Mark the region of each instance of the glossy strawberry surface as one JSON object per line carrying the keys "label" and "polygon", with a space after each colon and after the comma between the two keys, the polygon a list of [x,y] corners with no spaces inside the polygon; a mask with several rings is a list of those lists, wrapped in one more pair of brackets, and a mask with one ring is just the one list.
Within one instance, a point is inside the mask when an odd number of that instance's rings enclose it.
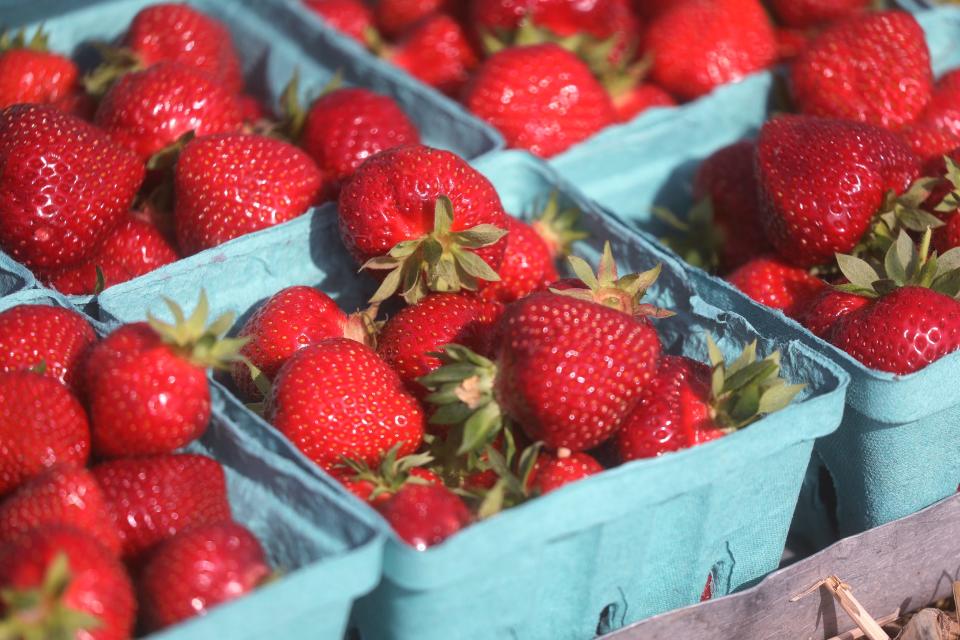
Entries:
{"label": "glossy strawberry surface", "polygon": [[555,258],[546,242],[530,224],[508,215],[507,222],[507,244],[503,261],[498,271],[500,281],[483,281],[478,289],[481,297],[506,304],[519,299],[541,288],[557,279],[558,275],[555,264]]}
{"label": "glossy strawberry surface", "polygon": [[589,454],[581,452],[571,453],[564,452],[554,455],[541,453],[538,458],[535,469],[532,475],[532,488],[541,495],[554,491],[566,485],[603,471],[603,466]]}
{"label": "glossy strawberry surface", "polygon": [[869,304],[871,299],[865,297],[840,291],[831,287],[824,289],[811,299],[799,315],[798,320],[813,333],[819,337],[828,340],[833,328],[841,318]]}
{"label": "glossy strawberry surface", "polygon": [[801,268],[790,265],[773,255],[765,255],[750,260],[728,275],[726,279],[751,298],[769,307],[783,311],[787,316],[796,317],[803,312],[811,300],[826,286],[824,282]]}
{"label": "glossy strawberry surface", "polygon": [[370,31],[374,26],[373,13],[363,0],[305,0],[304,4],[315,13],[323,18],[330,26],[366,45]]}
{"label": "glossy strawberry surface", "polygon": [[439,544],[469,524],[472,518],[468,509],[459,497],[443,486],[410,484],[405,486],[380,508],[383,516],[402,540],[419,551],[423,551],[432,546]]}
{"label": "glossy strawberry surface", "polygon": [[70,59],[54,53],[23,48],[10,50],[0,53],[0,108],[20,103],[46,104],[55,103],[77,92],[78,69]]}

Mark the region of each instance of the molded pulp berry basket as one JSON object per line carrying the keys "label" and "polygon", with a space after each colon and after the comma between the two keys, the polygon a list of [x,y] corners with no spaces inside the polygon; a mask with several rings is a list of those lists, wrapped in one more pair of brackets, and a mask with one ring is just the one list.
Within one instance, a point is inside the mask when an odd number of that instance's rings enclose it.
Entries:
{"label": "molded pulp berry basket", "polygon": [[[504,144],[499,133],[455,104],[386,64],[354,51],[342,37],[327,30],[309,29],[272,1],[226,2],[215,0],[188,0],[189,4],[226,24],[242,61],[249,93],[272,107],[278,107],[280,96],[295,70],[299,72],[302,99],[316,97],[338,70],[342,72],[345,83],[367,87],[394,98],[415,123],[426,145],[453,150],[465,158],[473,158],[501,148]],[[123,34],[132,18],[143,8],[161,2],[156,0],[14,0],[0,5],[0,27],[11,28],[25,26],[30,31],[41,24],[50,36],[50,45],[53,50],[72,56],[87,70],[98,59],[90,44],[96,41],[111,42]],[[10,273],[5,260],[0,260],[0,274]]]}
{"label": "molded pulp berry basket", "polygon": [[[847,378],[842,371],[797,342],[761,340],[762,350],[781,349],[786,374],[809,384],[800,400],[788,408],[720,441],[661,458],[623,465],[475,525],[430,551],[418,553],[389,534],[380,587],[358,604],[355,619],[365,638],[583,638],[698,600],[708,574],[714,574],[714,593],[723,594],[776,569],[814,439],[831,432],[839,422]],[[340,244],[332,205],[302,219],[223,245],[217,254],[206,252],[104,293],[100,312],[124,320],[142,318],[148,309],[162,312],[155,299],[162,293],[190,306],[205,286],[214,312],[235,309],[245,315],[281,287],[299,284],[317,285],[349,310],[360,306],[373,289],[372,280],[358,272]],[[755,336],[745,320],[709,305],[696,296],[686,268],[598,211],[532,156],[512,151],[477,163],[496,185],[509,212],[529,213],[555,188],[584,211],[583,224],[594,236],[576,250],[595,262],[603,240],[609,239],[623,269],[636,272],[663,261],[663,274],[655,289],[655,301],[678,311],[678,316],[657,323],[667,349],[705,359],[704,336],[710,330],[729,355]],[[272,427],[250,414],[249,430],[275,447]],[[298,454],[298,464],[323,474]]]}
{"label": "molded pulp berry basket", "polygon": [[36,283],[35,279],[31,272],[22,265],[15,261],[4,253],[0,252],[0,297],[22,289],[34,287]]}
{"label": "molded pulp berry basket", "polygon": [[[837,535],[835,520],[842,535],[858,532],[915,512],[955,492],[960,481],[960,388],[950,383],[960,371],[960,354],[951,355],[913,375],[902,377],[867,369],[841,351],[820,340],[781,313],[754,303],[727,284],[695,268],[692,272],[705,298],[722,309],[732,309],[747,318],[762,334],[802,340],[841,365],[852,377],[844,423],[836,433],[818,442],[816,450],[832,478],[837,504],[835,513],[829,513],[821,500],[825,487],[818,487],[822,473],[813,466],[798,508],[797,531],[819,547]],[[673,121],[664,120],[615,140],[608,138],[584,145],[557,159],[554,166],[631,227],[658,236],[666,232],[650,214],[652,204],[661,204],[682,215],[692,206],[690,187],[693,174],[702,159],[721,147],[756,133],[768,115],[773,76],[769,72],[725,88],[686,109]],[[936,76],[960,65],[960,8],[940,8],[915,14],[927,37]]]}
{"label": "molded pulp berry basket", "polygon": [[[263,545],[273,565],[282,571],[282,577],[248,596],[212,610],[208,615],[181,624],[150,637],[177,640],[220,638],[259,640],[266,637],[293,638],[342,638],[354,599],[374,588],[379,577],[383,539],[369,514],[329,489],[291,462],[290,456],[275,455],[237,425],[247,419],[246,411],[217,388],[213,393],[213,418],[205,435],[186,450],[216,458],[224,467],[233,517],[252,530]],[[0,300],[0,311],[21,304],[46,304],[72,308],[68,300],[53,291],[38,288],[19,292]],[[108,332],[105,324],[93,322],[100,334]]]}

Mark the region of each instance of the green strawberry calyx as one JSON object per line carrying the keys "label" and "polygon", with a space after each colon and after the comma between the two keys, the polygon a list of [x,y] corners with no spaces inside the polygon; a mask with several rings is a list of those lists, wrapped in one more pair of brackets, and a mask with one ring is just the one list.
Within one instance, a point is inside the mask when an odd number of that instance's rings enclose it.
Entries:
{"label": "green strawberry calyx", "polygon": [[399,292],[408,304],[413,305],[431,292],[458,292],[464,290],[476,291],[480,280],[499,281],[501,277],[474,250],[495,244],[504,237],[507,231],[490,224],[483,224],[461,231],[453,231],[454,213],[453,204],[448,196],[440,196],[435,202],[434,227],[431,232],[415,239],[400,242],[385,255],[369,259],[360,269],[390,271],[370,300],[371,304],[381,302]]}
{"label": "green strawberry calyx", "polygon": [[377,336],[385,321],[377,321],[380,303],[373,303],[363,310],[348,315],[343,325],[343,337],[350,339],[375,349],[377,344]]}
{"label": "green strawberry calyx", "polygon": [[573,243],[589,238],[589,233],[579,228],[578,224],[581,213],[579,209],[573,206],[561,208],[559,202],[559,195],[558,191],[552,191],[548,197],[537,218],[530,223],[532,227],[546,244],[553,258],[570,255]]}
{"label": "green strawberry calyx", "polygon": [[187,318],[179,305],[168,298],[163,299],[174,319],[173,323],[163,322],[148,312],[148,323],[164,342],[171,346],[179,355],[197,366],[224,370],[229,369],[232,363],[245,360],[239,351],[250,338],[226,338],[226,334],[233,325],[235,316],[232,312],[224,313],[208,324],[209,310],[209,302],[205,291],[201,290],[198,302],[192,314]]}
{"label": "green strawberry calyx", "polygon": [[6,31],[0,33],[0,53],[15,50],[21,50],[25,49],[31,51],[44,53],[49,51],[49,34],[45,31],[42,25],[35,30],[33,36],[28,39],[27,34],[25,29],[20,29],[13,33]]}
{"label": "green strawberry calyx", "polygon": [[802,384],[790,384],[781,375],[780,352],[776,351],[763,358],[758,358],[756,341],[751,342],[731,364],[727,364],[722,352],[709,334],[707,344],[711,366],[710,417],[717,426],[728,433],[746,426],[764,416],[785,408],[806,385]]}
{"label": "green strawberry calyx", "polygon": [[837,254],[836,259],[840,270],[849,282],[834,287],[841,291],[870,298],[878,298],[902,287],[913,286],[928,288],[956,299],[960,293],[960,247],[951,249],[940,256],[930,249],[932,229],[927,227],[918,246],[905,230],[901,229],[895,241],[888,248],[882,260],[870,260],[851,255]]}
{"label": "green strawberry calyx", "polygon": [[[255,132],[295,142],[300,139],[306,120],[309,111],[301,100],[301,87],[299,69],[295,68],[280,97],[280,103],[282,115],[280,123],[269,123],[266,128],[261,127]],[[338,69],[327,83],[321,88],[319,93],[309,102],[312,102],[343,87],[343,73],[342,69]]]}
{"label": "green strawberry calyx", "polygon": [[0,610],[6,611],[4,617],[0,619],[0,640],[71,640],[79,635],[81,631],[91,632],[101,626],[101,621],[91,614],[73,609],[64,602],[72,579],[67,555],[61,551],[55,555],[46,569],[42,583],[38,587],[21,589],[7,588],[0,591]]}
{"label": "green strawberry calyx", "polygon": [[866,256],[882,256],[896,240],[901,230],[918,233],[922,233],[928,228],[938,228],[945,224],[935,215],[925,210],[923,206],[942,179],[935,177],[923,177],[914,181],[904,193],[898,195],[892,190],[885,194],[884,201],[863,239],[854,250],[855,255]]}
{"label": "green strawberry calyx", "polygon": [[420,453],[397,457],[402,444],[398,443],[392,447],[383,457],[378,468],[374,469],[362,461],[358,461],[347,457],[343,457],[340,467],[346,479],[359,482],[364,481],[369,482],[375,487],[369,496],[371,500],[385,494],[390,495],[395,493],[406,484],[428,484],[427,480],[411,473],[414,468],[423,468],[433,462],[433,457],[428,453]]}
{"label": "green strawberry calyx", "polygon": [[444,459],[482,451],[488,445],[504,430],[505,418],[495,397],[494,385],[497,374],[497,365],[490,360],[461,345],[450,344],[443,346],[440,353],[432,354],[440,359],[442,366],[420,378],[419,382],[432,392],[426,396],[426,401],[436,408],[428,421],[435,425],[446,425],[450,428],[444,441],[450,455],[441,455]]}
{"label": "green strawberry calyx", "polygon": [[557,294],[596,303],[636,317],[643,316],[662,318],[673,316],[672,312],[641,301],[648,289],[655,283],[663,266],[658,264],[650,270],[620,277],[609,241],[605,243],[596,274],[585,260],[576,256],[569,256],[568,260],[571,268],[577,277],[582,281],[586,288],[557,289],[551,287],[550,291]]}
{"label": "green strawberry calyx", "polygon": [[497,476],[497,481],[487,490],[460,490],[456,492],[469,501],[476,503],[473,510],[481,520],[489,518],[505,509],[514,507],[536,496],[536,492],[532,486],[542,443],[535,443],[518,452],[515,442],[509,429],[504,431],[504,446],[502,452],[492,445],[486,445],[483,458],[487,465]]}
{"label": "green strawberry calyx", "polygon": [[665,207],[653,207],[652,214],[671,229],[672,233],[661,238],[662,242],[680,256],[687,263],[713,273],[719,270],[721,250],[726,240],[721,228],[714,223],[714,211],[711,199],[707,197],[696,203],[689,211],[686,219],[682,219]]}
{"label": "green strawberry calyx", "polygon": [[83,77],[82,82],[84,88],[89,95],[96,97],[102,97],[118,79],[127,73],[144,70],[146,66],[138,54],[128,48],[109,45],[101,42],[93,45],[100,54],[102,60],[100,64],[89,73]]}

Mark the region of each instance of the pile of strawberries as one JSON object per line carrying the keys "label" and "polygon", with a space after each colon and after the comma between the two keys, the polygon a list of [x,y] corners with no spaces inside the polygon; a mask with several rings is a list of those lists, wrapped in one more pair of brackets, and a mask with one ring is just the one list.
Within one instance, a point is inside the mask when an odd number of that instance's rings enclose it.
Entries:
{"label": "pile of strawberries", "polygon": [[29,39],[23,33],[0,41],[0,248],[32,270],[40,280],[66,294],[90,294],[242,235],[298,217],[314,204],[336,197],[340,184],[364,159],[385,149],[420,141],[417,129],[392,99],[364,89],[330,87],[305,110],[299,106],[293,81],[284,102],[284,113],[276,117],[244,91],[240,62],[226,26],[184,4],[157,4],[137,13],[118,46],[102,46],[104,61],[83,78],[73,60],[49,51],[42,32]]}
{"label": "pile of strawberries", "polygon": [[870,4],[865,0],[771,0],[767,8],[758,0],[598,0],[590,2],[565,0],[304,0],[305,4],[332,25],[422,81],[462,101],[466,107],[501,131],[511,147],[522,148],[548,158],[610,125],[630,120],[645,109],[695,99],[722,85],[797,55],[823,26],[861,12]]}
{"label": "pile of strawberries", "polygon": [[[81,314],[55,305],[23,304],[0,312],[0,498],[0,628],[10,637],[121,639],[130,637],[135,625],[144,632],[170,626],[251,591],[271,576],[271,567],[259,542],[249,530],[232,520],[223,467],[208,456],[176,452],[203,433],[210,420],[210,397],[205,368],[227,358],[237,344],[204,329],[203,309],[174,326],[156,322],[124,325],[101,341]],[[228,328],[233,319],[226,317],[210,325],[214,332]]]}
{"label": "pile of strawberries", "polygon": [[[401,538],[422,551],[465,526],[621,462],[656,456],[718,438],[788,404],[803,385],[789,385],[780,375],[779,353],[758,357],[755,343],[730,365],[711,341],[709,365],[664,352],[652,320],[672,315],[641,300],[660,269],[620,277],[608,244],[596,275],[582,258],[569,257],[575,278],[559,279],[555,262],[581,234],[574,225],[576,211],[565,209],[556,193],[544,203],[543,217],[530,224],[506,214],[493,184],[454,154],[422,146],[409,146],[383,152],[364,163],[340,191],[338,214],[342,240],[359,265],[381,279],[370,308],[349,316],[326,294],[305,285],[283,289],[259,307],[238,332],[245,360],[233,363],[234,386],[245,399],[258,404],[266,418],[314,462],[380,511]],[[377,319],[383,309],[391,310],[385,322]]]}
{"label": "pile of strawberries", "polygon": [[749,296],[788,315],[870,367],[899,374],[912,373],[960,347],[960,249],[960,191],[960,97],[957,70],[934,82],[923,32],[913,16],[901,11],[862,14],[823,30],[788,67],[788,80],[797,114],[776,116],[764,124],[756,140],[744,140],[715,152],[700,165],[692,189],[700,202],[684,222],[664,213],[664,217],[686,232],[668,241],[683,255],[701,266],[717,270]]}

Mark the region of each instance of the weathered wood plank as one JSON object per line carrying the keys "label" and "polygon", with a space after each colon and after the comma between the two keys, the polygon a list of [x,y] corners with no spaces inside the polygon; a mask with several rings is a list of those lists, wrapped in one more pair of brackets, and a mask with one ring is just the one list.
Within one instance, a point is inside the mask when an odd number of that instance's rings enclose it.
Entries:
{"label": "weathered wood plank", "polygon": [[825,588],[791,604],[790,599],[825,577],[835,574],[851,586],[858,600],[873,617],[879,618],[898,611],[915,610],[952,593],[952,582],[960,578],[960,494],[946,499],[920,512],[858,535],[847,538],[816,554],[771,574],[755,587],[733,595],[653,617],[607,635],[603,640],[696,640],[701,638],[713,640],[826,640],[852,628],[854,624]]}

